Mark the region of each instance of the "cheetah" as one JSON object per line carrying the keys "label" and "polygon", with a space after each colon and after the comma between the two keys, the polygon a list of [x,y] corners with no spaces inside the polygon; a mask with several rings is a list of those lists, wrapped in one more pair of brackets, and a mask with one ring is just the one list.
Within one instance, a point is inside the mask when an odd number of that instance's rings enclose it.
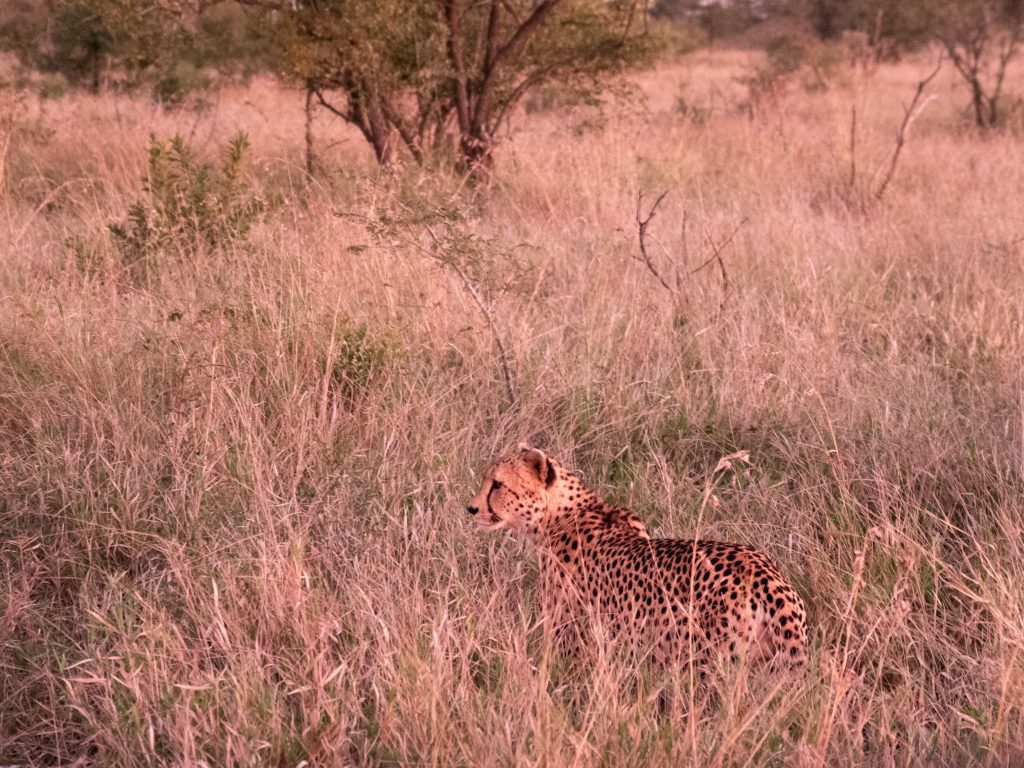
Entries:
{"label": "cheetah", "polygon": [[524,445],[496,462],[486,471],[481,490],[466,508],[484,530],[510,529],[524,536],[539,550],[542,618],[562,647],[577,650],[584,641],[583,625],[599,626],[603,637],[626,642],[660,663],[704,658],[713,653],[801,667],[806,661],[804,604],[794,589],[787,583],[765,553],[748,545],[699,540],[651,538],[642,522],[628,510],[611,507],[584,485],[580,477],[539,449]]}

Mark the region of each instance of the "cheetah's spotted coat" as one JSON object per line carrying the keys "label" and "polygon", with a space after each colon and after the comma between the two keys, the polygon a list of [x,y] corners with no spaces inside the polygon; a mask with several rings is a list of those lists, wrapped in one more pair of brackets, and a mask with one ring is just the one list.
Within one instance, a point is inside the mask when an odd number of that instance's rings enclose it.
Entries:
{"label": "cheetah's spotted coat", "polygon": [[585,641],[579,629],[586,620],[599,624],[608,636],[629,641],[662,662],[701,656],[711,651],[765,658],[781,657],[791,665],[805,662],[805,612],[801,598],[783,578],[765,553],[747,545],[705,541],[650,538],[642,522],[626,509],[612,508],[584,486],[580,479],[538,449],[522,446],[513,454],[497,461],[487,472],[480,491],[468,507],[485,529],[511,528],[524,534],[540,550],[542,603],[546,621],[569,646]]}

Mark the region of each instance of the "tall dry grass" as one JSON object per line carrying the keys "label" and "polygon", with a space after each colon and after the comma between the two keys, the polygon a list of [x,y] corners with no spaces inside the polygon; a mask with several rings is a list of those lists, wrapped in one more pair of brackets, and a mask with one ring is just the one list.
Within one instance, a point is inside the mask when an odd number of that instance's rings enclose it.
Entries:
{"label": "tall dry grass", "polygon": [[[966,98],[948,71],[939,79],[881,202],[870,193],[925,60],[884,67],[872,76],[838,67],[824,92],[792,86],[746,112],[734,75],[748,66],[745,53],[702,54],[639,79],[639,98],[604,113],[572,106],[520,116],[485,196],[447,175],[406,170],[380,177],[355,135],[325,121],[317,126],[323,177],[304,183],[301,97],[264,82],[223,93],[208,115],[168,114],[134,99],[77,97],[28,106],[4,156],[0,232],[6,248],[0,267],[0,762],[20,764],[393,765],[1019,765],[1024,758],[1024,298],[1024,146],[1013,130],[978,136],[960,114]],[[478,532],[462,510],[486,461],[523,438],[582,468],[595,489],[635,509],[659,535],[716,537],[764,546],[791,578],[810,606],[811,664],[797,679],[724,669],[692,691],[685,670],[632,669],[604,658],[576,670],[547,655],[536,629],[536,563],[522,542]],[[169,246],[141,277],[127,269],[105,229],[141,197],[148,135],[182,133],[208,158],[239,128],[251,135],[255,184],[286,199],[245,241],[190,255]],[[672,190],[650,226],[649,250],[673,295],[636,260],[636,193]],[[489,307],[512,362],[516,401],[508,403],[492,331],[451,265],[460,264]],[[466,219],[437,225],[451,236],[442,263],[424,228],[393,213],[456,206]],[[721,455],[748,449],[751,466],[719,482],[696,530],[704,485]],[[729,290],[716,263],[690,274],[738,227],[722,254]],[[850,184],[850,106],[857,105],[856,179]]]}

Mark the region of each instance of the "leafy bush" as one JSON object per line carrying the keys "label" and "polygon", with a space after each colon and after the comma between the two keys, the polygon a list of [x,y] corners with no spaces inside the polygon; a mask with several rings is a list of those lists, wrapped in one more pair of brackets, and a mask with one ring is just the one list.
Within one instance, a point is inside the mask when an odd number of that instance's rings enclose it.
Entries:
{"label": "leafy bush", "polygon": [[191,256],[204,249],[212,249],[246,240],[254,224],[280,201],[265,199],[254,192],[243,173],[249,143],[245,133],[240,133],[228,143],[220,166],[198,162],[190,145],[178,134],[168,141],[151,137],[147,177],[144,184],[149,199],[137,201],[129,207],[125,222],[109,224],[109,229],[123,261],[131,267],[146,266],[155,254],[162,251],[175,251],[182,255]]}
{"label": "leafy bush", "polygon": [[153,97],[166,107],[177,108],[190,102],[194,106],[202,106],[206,104],[195,94],[201,94],[208,88],[212,80],[208,73],[191,62],[183,60],[176,63],[160,76],[154,84],[152,90]]}
{"label": "leafy bush", "polygon": [[739,83],[747,88],[749,96],[746,106],[751,114],[762,105],[772,102],[792,84],[799,84],[808,92],[827,90],[838,66],[843,60],[841,49],[837,46],[814,41],[797,35],[784,34],[770,38],[765,47],[766,57],[764,63],[753,67],[748,74],[736,78]]}
{"label": "leafy bush", "polygon": [[344,320],[336,331],[338,337],[330,357],[325,357],[325,365],[328,366],[332,392],[344,401],[353,401],[372,384],[378,372],[394,358],[398,344],[385,336],[375,333],[366,325]]}
{"label": "leafy bush", "polygon": [[795,72],[804,64],[807,57],[807,50],[790,35],[779,35],[769,40],[766,49],[769,70],[776,76],[783,76]]}

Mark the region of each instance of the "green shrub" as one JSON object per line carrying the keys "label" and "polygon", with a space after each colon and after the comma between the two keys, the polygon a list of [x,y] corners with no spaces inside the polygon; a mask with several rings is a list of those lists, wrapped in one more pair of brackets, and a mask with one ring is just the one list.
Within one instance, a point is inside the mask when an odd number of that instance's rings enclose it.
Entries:
{"label": "green shrub", "polygon": [[203,249],[214,249],[246,240],[253,226],[280,202],[275,199],[267,200],[254,192],[243,173],[249,143],[245,133],[239,133],[228,145],[220,166],[198,162],[191,147],[178,134],[169,140],[151,139],[145,188],[149,199],[137,201],[130,206],[124,222],[110,224],[109,229],[122,260],[131,268],[148,269],[156,253],[170,251],[183,256],[193,256]]}
{"label": "green shrub", "polygon": [[383,336],[374,334],[368,326],[347,321],[343,321],[339,330],[339,334],[332,356],[324,360],[329,369],[329,375],[333,392],[345,401],[352,401],[370,386],[376,375],[395,355],[396,347],[392,341]]}

